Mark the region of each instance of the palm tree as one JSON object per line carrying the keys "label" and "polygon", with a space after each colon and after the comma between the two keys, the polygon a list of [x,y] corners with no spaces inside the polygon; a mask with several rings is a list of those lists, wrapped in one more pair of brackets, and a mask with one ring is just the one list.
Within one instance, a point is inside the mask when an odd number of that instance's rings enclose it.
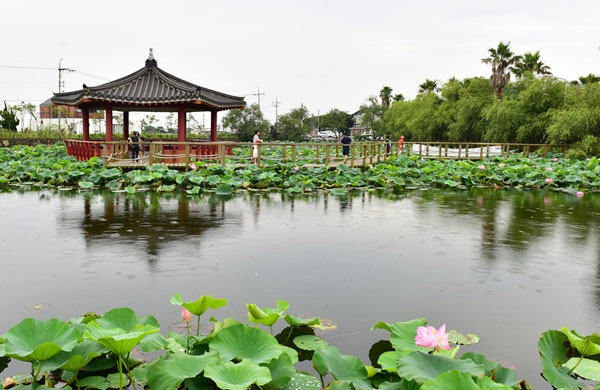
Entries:
{"label": "palm tree", "polygon": [[529,52],[525,53],[523,56],[519,56],[514,68],[512,66],[511,71],[518,77],[522,77],[525,72],[530,72],[534,74],[545,75],[551,75],[550,67],[546,65],[541,61],[540,56],[540,52],[536,51],[535,53]]}
{"label": "palm tree", "polygon": [[384,111],[388,109],[390,104],[392,89],[392,88],[388,86],[384,86],[381,90],[380,93],[380,97],[382,102],[382,106]]}
{"label": "palm tree", "polygon": [[492,74],[490,78],[490,82],[493,87],[499,99],[501,99],[504,88],[510,80],[510,67],[516,63],[520,58],[519,56],[515,56],[510,47],[510,42],[508,43],[500,42],[497,48],[492,48],[488,49],[490,56],[486,58],[482,59],[482,63],[491,64],[492,68]]}
{"label": "palm tree", "polygon": [[438,80],[434,80],[426,79],[425,82],[419,85],[419,93],[431,92],[435,92],[439,90],[438,84]]}
{"label": "palm tree", "polygon": [[591,73],[586,76],[580,76],[579,78],[579,82],[583,85],[592,84],[600,82],[600,76],[599,76]]}
{"label": "palm tree", "polygon": [[393,96],[393,100],[396,102],[400,101],[404,101],[405,100],[405,96],[404,98],[403,94],[399,93],[400,94],[396,94]]}

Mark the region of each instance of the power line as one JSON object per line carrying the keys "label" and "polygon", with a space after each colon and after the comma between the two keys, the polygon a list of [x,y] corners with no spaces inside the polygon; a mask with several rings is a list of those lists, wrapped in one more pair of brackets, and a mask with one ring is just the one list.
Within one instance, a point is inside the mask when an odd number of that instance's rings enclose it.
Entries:
{"label": "power line", "polygon": [[265,94],[260,92],[260,87],[257,87],[257,93],[255,94],[249,94],[247,95],[253,96],[257,96],[258,98],[258,102],[259,112],[260,110],[260,97],[261,95],[265,95]]}
{"label": "power line", "polygon": [[56,68],[37,67],[23,66],[4,65],[0,65],[0,68],[7,68],[22,69],[41,70],[56,70]]}
{"label": "power line", "polygon": [[110,81],[112,80],[99,76],[98,76],[91,74],[75,70],[75,72],[76,72],[82,75],[98,79],[105,81]]}

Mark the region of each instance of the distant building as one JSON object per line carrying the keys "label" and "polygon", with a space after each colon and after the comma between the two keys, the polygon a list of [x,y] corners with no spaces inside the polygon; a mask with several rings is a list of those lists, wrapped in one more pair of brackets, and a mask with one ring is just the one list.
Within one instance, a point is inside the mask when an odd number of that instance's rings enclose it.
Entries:
{"label": "distant building", "polygon": [[353,136],[372,135],[372,130],[363,125],[362,120],[363,114],[361,110],[359,110],[352,114],[351,113],[353,120],[353,125],[350,129],[352,137]]}
{"label": "distant building", "polygon": [[[59,126],[59,120],[61,128],[68,129],[73,132],[81,134],[83,126],[81,110],[74,106],[61,105],[57,105],[51,102],[51,99],[48,99],[39,105],[39,124],[38,129],[45,129]],[[90,119],[96,126],[92,125],[92,132],[97,133],[101,132],[105,125],[103,110],[90,110]]]}

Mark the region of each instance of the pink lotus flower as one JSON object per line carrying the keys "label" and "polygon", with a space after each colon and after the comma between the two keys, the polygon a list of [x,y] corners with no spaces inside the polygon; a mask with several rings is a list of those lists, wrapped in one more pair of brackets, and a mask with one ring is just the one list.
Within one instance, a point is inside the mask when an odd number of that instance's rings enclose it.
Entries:
{"label": "pink lotus flower", "polygon": [[480,165],[479,164],[478,169],[483,170],[485,169],[485,165]]}
{"label": "pink lotus flower", "polygon": [[558,158],[556,157],[552,159],[554,160],[552,161],[557,162],[558,160]]}
{"label": "pink lotus flower", "polygon": [[553,182],[554,181],[550,178],[546,178],[545,181],[545,182],[549,184]]}
{"label": "pink lotus flower", "polygon": [[551,172],[553,169],[551,167],[547,167],[546,170],[546,171]]}
{"label": "pink lotus flower", "polygon": [[580,191],[576,193],[576,195],[578,198],[582,198],[584,195],[584,193]]}
{"label": "pink lotus flower", "polygon": [[181,315],[182,321],[187,323],[191,321],[192,319],[192,315],[187,309],[183,308]]}
{"label": "pink lotus flower", "polygon": [[294,171],[296,171],[300,170],[299,169],[298,165],[297,167],[296,165],[294,169],[296,170]]}
{"label": "pink lotus flower", "polygon": [[197,165],[193,163],[190,163],[189,165],[190,169],[194,170],[194,171],[198,169]]}
{"label": "pink lotus flower", "polygon": [[417,329],[417,334],[415,337],[415,341],[416,345],[423,347],[430,348],[435,348],[439,350],[439,348],[446,350],[450,350],[449,339],[448,341],[449,333],[445,332],[446,328],[446,324],[442,324],[438,330],[431,326],[423,327],[425,326],[419,326]]}
{"label": "pink lotus flower", "polygon": [[503,163],[501,163],[497,165],[501,168],[505,166],[505,164]]}

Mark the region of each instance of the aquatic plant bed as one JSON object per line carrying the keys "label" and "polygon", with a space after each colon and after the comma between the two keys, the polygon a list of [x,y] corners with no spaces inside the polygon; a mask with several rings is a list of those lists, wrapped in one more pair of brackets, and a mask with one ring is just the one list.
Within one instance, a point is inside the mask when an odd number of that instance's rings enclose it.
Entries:
{"label": "aquatic plant bed", "polygon": [[162,192],[184,190],[191,194],[196,194],[202,191],[214,191],[227,194],[240,189],[280,189],[290,193],[306,193],[321,189],[341,195],[351,188],[364,187],[399,191],[412,188],[470,188],[476,186],[506,187],[559,190],[583,196],[585,192],[600,190],[600,164],[596,157],[585,160],[573,160],[556,157],[524,157],[517,155],[507,158],[496,158],[476,162],[464,160],[420,160],[417,156],[405,157],[390,157],[387,161],[370,166],[364,170],[341,165],[332,171],[324,167],[310,168],[299,165],[277,163],[260,167],[252,165],[244,168],[196,163],[189,172],[180,172],[158,164],[142,170],[133,170],[126,173],[117,168],[105,169],[100,159],[93,158],[86,162],[79,162],[67,155],[63,145],[40,146],[20,146],[0,149],[0,185],[32,185],[71,187],[82,189],[104,188],[132,193],[142,190],[152,190]]}
{"label": "aquatic plant bed", "polygon": [[[384,333],[387,337],[373,345],[369,351],[370,365],[366,365],[357,357],[345,354],[317,335],[334,325],[324,323],[318,318],[305,318],[287,314],[290,304],[278,299],[274,308],[262,308],[254,304],[246,304],[249,325],[230,318],[219,320],[212,316],[208,321],[213,324],[208,334],[201,333],[201,319],[207,320],[207,312],[225,306],[227,300],[206,295],[187,302],[178,293],[171,298],[171,304],[181,307],[182,332],[171,332],[165,337],[156,318],[150,315],[140,317],[130,308],[115,308],[101,315],[90,313],[64,321],[56,319],[40,320],[28,318],[15,325],[0,337],[0,372],[7,368],[12,359],[31,365],[30,373],[4,378],[0,389],[93,389],[124,388],[161,390],[192,389],[213,389],[236,390],[254,389],[315,390],[326,388],[333,390],[512,390],[522,390],[531,388],[515,371],[474,352],[460,354],[461,346],[479,343],[479,336],[446,329],[445,323],[438,327],[429,326],[424,318],[403,322],[378,322],[370,329]],[[600,335],[581,336],[571,329],[545,331],[539,339],[538,346],[544,377],[553,387],[565,389],[583,389],[584,383],[577,380],[582,377],[589,384],[598,380]],[[131,354],[137,350],[160,355],[151,361],[133,359]],[[296,365],[303,361],[312,362],[313,373],[296,370]],[[273,336],[273,326],[279,322],[287,326],[279,333]]]}

